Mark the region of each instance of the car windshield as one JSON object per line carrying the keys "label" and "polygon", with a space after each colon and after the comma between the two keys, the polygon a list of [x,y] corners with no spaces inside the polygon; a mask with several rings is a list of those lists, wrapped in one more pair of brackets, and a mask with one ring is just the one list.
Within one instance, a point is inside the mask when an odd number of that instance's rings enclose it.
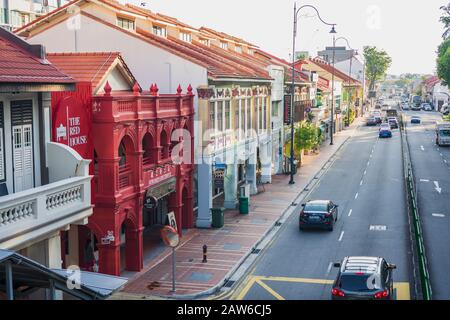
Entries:
{"label": "car windshield", "polygon": [[444,129],[446,130],[441,130],[439,131],[440,135],[440,136],[449,137],[450,137],[450,130],[448,129]]}
{"label": "car windshield", "polygon": [[328,210],[328,205],[325,203],[308,203],[307,205],[306,203],[305,210],[303,211],[309,212],[307,211],[314,212],[327,212]]}
{"label": "car windshield", "polygon": [[350,291],[368,292],[370,291],[379,290],[380,288],[379,284],[375,280],[376,277],[374,277],[368,274],[356,275],[358,274],[343,274],[340,279],[339,288]]}

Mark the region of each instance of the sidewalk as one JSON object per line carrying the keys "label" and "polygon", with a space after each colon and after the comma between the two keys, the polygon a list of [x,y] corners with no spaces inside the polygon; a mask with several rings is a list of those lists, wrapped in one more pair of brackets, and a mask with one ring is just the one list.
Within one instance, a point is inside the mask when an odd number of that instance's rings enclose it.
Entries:
{"label": "sidewalk", "polygon": [[[326,142],[318,155],[304,156],[303,165],[295,178],[296,184],[288,185],[289,175],[281,175],[273,176],[271,184],[265,185],[265,191],[250,198],[250,213],[246,215],[240,215],[238,210],[229,210],[225,212],[225,226],[220,229],[193,229],[184,234],[180,244],[176,250],[176,297],[184,295],[192,296],[212,289],[223,284],[223,281],[229,274],[250,252],[254,246],[289,207],[295,198],[308,184],[333,155],[354,132],[363,120],[359,117],[349,128],[336,134],[333,147]],[[123,290],[112,297],[112,299],[155,299],[172,296],[172,268],[171,249],[167,249],[149,265],[131,278]],[[208,247],[207,263],[202,263],[203,256],[202,248],[205,243]]]}

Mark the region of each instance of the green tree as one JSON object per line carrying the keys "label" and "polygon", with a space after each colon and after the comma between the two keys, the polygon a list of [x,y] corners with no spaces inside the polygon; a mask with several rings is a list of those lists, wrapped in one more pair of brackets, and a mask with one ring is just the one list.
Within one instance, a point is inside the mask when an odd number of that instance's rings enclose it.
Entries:
{"label": "green tree", "polygon": [[296,151],[300,152],[303,150],[311,150],[317,145],[318,141],[317,128],[312,123],[308,122],[302,122],[299,128],[296,129],[295,135],[294,144]]}
{"label": "green tree", "polygon": [[441,10],[445,12],[444,13],[443,16],[440,17],[440,21],[444,24],[444,32],[442,36],[444,39],[448,39],[450,35],[450,2],[445,6],[440,7]]}
{"label": "green tree", "polygon": [[364,47],[364,58],[366,62],[366,75],[369,81],[369,90],[373,91],[375,89],[375,85],[377,81],[381,80],[385,77],[386,73],[392,62],[391,57],[383,50],[379,50],[375,47],[371,46]]}
{"label": "green tree", "polygon": [[440,45],[438,49],[437,68],[437,72],[440,79],[442,79],[445,84],[450,85],[450,38],[448,38]]}

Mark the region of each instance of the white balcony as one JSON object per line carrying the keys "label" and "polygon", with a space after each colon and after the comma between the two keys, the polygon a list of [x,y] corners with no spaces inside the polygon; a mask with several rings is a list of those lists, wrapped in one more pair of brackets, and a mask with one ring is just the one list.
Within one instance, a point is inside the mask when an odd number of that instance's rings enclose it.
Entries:
{"label": "white balcony", "polygon": [[83,159],[74,151],[65,145],[54,143],[48,143],[48,160],[50,179],[53,183],[5,196],[0,197],[0,249],[19,249],[41,240],[61,230],[65,229],[71,224],[86,224],[88,217],[92,214],[91,197],[91,176],[89,176],[89,161]]}

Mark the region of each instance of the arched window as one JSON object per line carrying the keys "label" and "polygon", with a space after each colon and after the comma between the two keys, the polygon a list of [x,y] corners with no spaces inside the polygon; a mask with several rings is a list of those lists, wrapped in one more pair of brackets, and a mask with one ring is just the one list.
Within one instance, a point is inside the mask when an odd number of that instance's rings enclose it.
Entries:
{"label": "arched window", "polygon": [[142,141],[143,157],[143,164],[145,165],[154,164],[156,161],[154,153],[154,143],[152,135],[148,133],[146,134],[145,134]]}
{"label": "arched window", "polygon": [[123,140],[122,140],[119,146],[118,153],[118,157],[120,157],[119,166],[124,166],[126,163],[126,150],[125,145]]}

